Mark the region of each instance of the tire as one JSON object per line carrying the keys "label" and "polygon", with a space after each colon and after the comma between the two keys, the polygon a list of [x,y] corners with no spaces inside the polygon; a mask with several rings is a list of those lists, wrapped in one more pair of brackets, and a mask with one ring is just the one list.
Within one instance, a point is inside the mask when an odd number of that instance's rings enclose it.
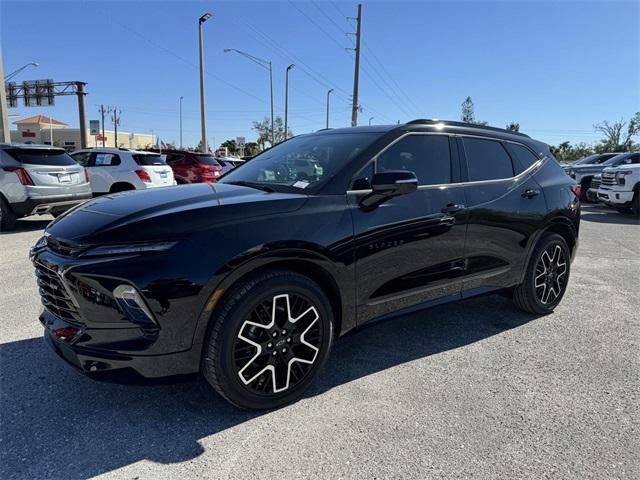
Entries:
{"label": "tire", "polygon": [[560,302],[566,290],[570,273],[570,253],[567,243],[561,235],[549,233],[543,236],[537,244],[528,264],[523,282],[514,289],[513,301],[518,308],[527,312],[542,315],[551,313]]}
{"label": "tire", "polygon": [[632,212],[633,216],[637,219],[640,219],[640,189],[636,188],[632,201]]}
{"label": "tire", "polygon": [[119,183],[121,184],[115,184],[110,188],[110,192],[108,193],[115,193],[127,191],[135,190],[135,187],[133,185],[124,183]]}
{"label": "tire", "polygon": [[333,316],[329,300],[321,288],[307,277],[286,270],[276,270],[259,274],[231,288],[215,310],[208,329],[203,350],[202,371],[205,378],[221,396],[235,406],[245,409],[270,409],[290,403],[300,398],[319,373],[327,359],[333,342]]}
{"label": "tire", "polygon": [[15,228],[16,216],[8,204],[5,199],[0,196],[0,231],[7,231]]}

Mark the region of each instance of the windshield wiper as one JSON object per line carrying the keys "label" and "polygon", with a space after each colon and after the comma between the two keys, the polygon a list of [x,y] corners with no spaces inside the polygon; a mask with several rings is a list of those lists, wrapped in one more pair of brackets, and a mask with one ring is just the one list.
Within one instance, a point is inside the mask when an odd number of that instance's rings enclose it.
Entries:
{"label": "windshield wiper", "polygon": [[267,185],[255,182],[243,181],[239,180],[237,181],[223,182],[232,185],[243,186],[252,188],[260,190],[267,192],[272,193],[276,191],[275,189]]}

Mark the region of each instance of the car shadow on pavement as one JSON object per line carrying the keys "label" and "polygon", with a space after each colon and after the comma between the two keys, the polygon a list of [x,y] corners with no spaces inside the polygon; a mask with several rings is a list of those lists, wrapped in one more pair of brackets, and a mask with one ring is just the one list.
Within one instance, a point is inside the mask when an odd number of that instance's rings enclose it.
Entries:
{"label": "car shadow on pavement", "polygon": [[45,220],[24,220],[20,219],[16,221],[14,228],[9,231],[5,232],[1,232],[0,235],[9,235],[14,233],[29,232],[39,230],[44,231],[45,227],[52,221],[51,219]]}
{"label": "car shadow on pavement", "polygon": [[[199,440],[269,412],[247,412],[232,407],[223,400],[201,379],[175,384],[135,386],[93,381],[72,370],[53,354],[40,337],[0,345],[0,436],[3,447],[0,453],[0,477],[5,479],[18,478],[86,478],[105,473],[145,459],[166,464],[191,460],[205,452]],[[470,344],[523,325],[537,317],[517,311],[507,299],[494,295],[430,309],[367,326],[345,336],[337,342],[330,358],[318,381],[308,393],[307,397],[318,396],[335,387],[401,364]]]}

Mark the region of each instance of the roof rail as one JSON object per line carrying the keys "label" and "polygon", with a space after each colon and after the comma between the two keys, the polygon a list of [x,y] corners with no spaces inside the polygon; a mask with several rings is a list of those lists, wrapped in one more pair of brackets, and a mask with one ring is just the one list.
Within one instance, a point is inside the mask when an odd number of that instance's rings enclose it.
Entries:
{"label": "roof rail", "polygon": [[416,119],[406,123],[406,125],[429,125],[442,124],[452,126],[456,126],[460,127],[482,129],[523,136],[527,138],[531,138],[526,134],[510,130],[495,127],[458,121],[454,121],[434,119]]}

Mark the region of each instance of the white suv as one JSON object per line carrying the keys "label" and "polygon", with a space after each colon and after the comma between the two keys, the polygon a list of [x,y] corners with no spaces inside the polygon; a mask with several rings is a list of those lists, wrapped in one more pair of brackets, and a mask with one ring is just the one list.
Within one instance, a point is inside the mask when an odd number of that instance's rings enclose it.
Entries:
{"label": "white suv", "polygon": [[624,162],[615,167],[605,168],[602,173],[601,182],[597,191],[598,199],[608,205],[611,205],[619,211],[625,213],[632,213],[638,218],[640,218],[640,152],[624,154]]}
{"label": "white suv", "polygon": [[72,152],[71,157],[81,165],[87,168],[93,194],[98,195],[117,192],[175,185],[176,184],[171,167],[166,164],[165,157],[155,153],[117,148],[94,148]]}

